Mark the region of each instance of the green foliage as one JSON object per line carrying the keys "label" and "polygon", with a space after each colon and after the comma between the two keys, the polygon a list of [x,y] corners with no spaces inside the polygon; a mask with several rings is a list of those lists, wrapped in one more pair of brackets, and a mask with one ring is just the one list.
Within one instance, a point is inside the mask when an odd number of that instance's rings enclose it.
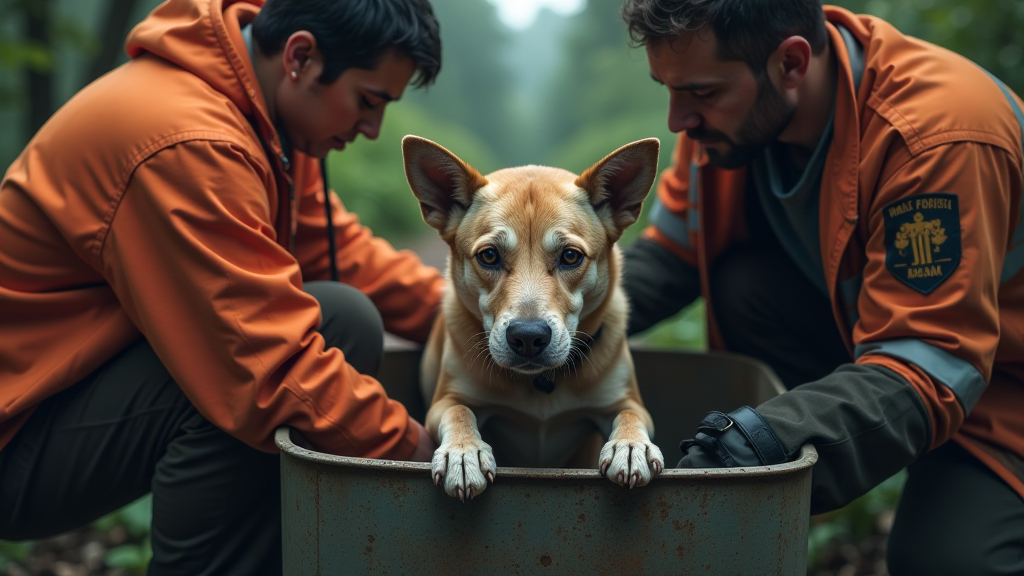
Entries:
{"label": "green foliage", "polygon": [[106,565],[113,568],[119,568],[128,574],[136,574],[141,576],[145,574],[147,569],[148,564],[152,556],[152,552],[148,537],[142,545],[129,544],[116,547],[108,551],[105,561]]}
{"label": "green foliage", "polygon": [[707,350],[707,335],[704,303],[703,299],[699,299],[691,305],[685,308],[677,314],[652,328],[643,334],[644,344],[656,348],[694,350]]}
{"label": "green foliage", "polygon": [[21,563],[27,559],[32,549],[32,542],[12,542],[0,540],[0,571],[6,571],[8,563],[14,561]]}
{"label": "green foliage", "polygon": [[116,526],[120,525],[125,527],[130,535],[134,537],[140,537],[148,534],[152,519],[152,495],[147,495],[120,509],[97,520],[93,525],[102,532],[108,532]]}
{"label": "green foliage", "polygon": [[124,544],[108,550],[105,560],[106,566],[123,569],[127,574],[145,574],[152,552],[149,535],[152,519],[152,495],[147,495],[118,510],[95,521],[94,526],[97,530],[105,533],[109,532],[117,526],[123,526],[133,541],[139,542]]}
{"label": "green foliage", "polygon": [[813,517],[808,539],[808,565],[811,569],[817,565],[821,553],[825,546],[836,540],[858,542],[881,530],[877,524],[881,514],[894,511],[906,480],[906,471],[901,471],[883,482],[863,496],[839,510]]}
{"label": "green foliage", "polygon": [[855,12],[871,14],[883,18],[905,34],[926,40],[968,57],[998,77],[1020,95],[1024,90],[1024,4],[1019,0],[911,0],[900,2],[891,2],[883,0],[836,0],[835,4],[845,7]]}
{"label": "green foliage", "polygon": [[403,103],[390,106],[379,137],[376,141],[358,140],[341,153],[332,154],[328,159],[328,175],[331,186],[339,196],[348,210],[355,213],[378,235],[393,241],[400,241],[435,232],[423,222],[419,206],[406,181],[401,149],[401,139],[409,133],[435,141],[484,173],[497,169],[499,162],[486,144],[472,132],[456,124],[438,120],[415,103]]}
{"label": "green foliage", "polygon": [[47,46],[38,42],[15,42],[10,40],[0,39],[0,66],[11,70],[27,68],[39,71],[49,71],[53,65],[53,54]]}

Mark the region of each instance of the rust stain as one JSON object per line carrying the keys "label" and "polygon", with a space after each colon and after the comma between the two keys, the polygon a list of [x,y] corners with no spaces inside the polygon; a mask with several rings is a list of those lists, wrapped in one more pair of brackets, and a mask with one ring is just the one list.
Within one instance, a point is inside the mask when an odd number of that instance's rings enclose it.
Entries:
{"label": "rust stain", "polygon": [[372,535],[368,535],[368,542],[371,543],[371,544],[375,542],[375,537]]}
{"label": "rust stain", "polygon": [[683,545],[679,545],[676,549],[676,553],[677,555],[680,559],[684,559],[685,557],[684,549]]}
{"label": "rust stain", "polygon": [[585,521],[585,515],[583,514],[579,514],[578,517],[578,523],[581,523]]}
{"label": "rust stain", "polygon": [[547,555],[543,555],[545,556],[541,556],[539,560],[539,564],[545,567],[549,566],[552,562],[553,561],[551,557]]}
{"label": "rust stain", "polygon": [[656,505],[660,511],[660,519],[663,521],[667,521],[669,517],[672,506],[667,499],[664,494],[658,494],[655,500]]}
{"label": "rust stain", "polygon": [[366,546],[365,549],[367,554],[374,552],[372,546]]}

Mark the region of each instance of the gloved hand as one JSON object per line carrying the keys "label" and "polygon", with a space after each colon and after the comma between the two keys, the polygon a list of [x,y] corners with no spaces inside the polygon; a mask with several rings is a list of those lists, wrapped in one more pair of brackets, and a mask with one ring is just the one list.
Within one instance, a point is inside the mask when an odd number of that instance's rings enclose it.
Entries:
{"label": "gloved hand", "polygon": [[763,465],[783,463],[787,460],[785,449],[763,418],[753,409],[747,405],[728,414],[716,411],[709,412],[703,421],[699,424],[697,433],[693,439],[685,440],[679,445],[684,454],[677,466],[679,468],[708,468]]}

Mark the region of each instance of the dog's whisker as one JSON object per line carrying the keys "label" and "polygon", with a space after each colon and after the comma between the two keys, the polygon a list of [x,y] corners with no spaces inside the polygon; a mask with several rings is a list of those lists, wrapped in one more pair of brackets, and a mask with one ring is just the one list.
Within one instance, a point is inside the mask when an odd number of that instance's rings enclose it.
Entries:
{"label": "dog's whisker", "polygon": [[469,342],[471,340],[478,337],[483,337],[484,342],[489,336],[489,331],[483,331],[472,335],[467,338],[463,345],[466,346]]}

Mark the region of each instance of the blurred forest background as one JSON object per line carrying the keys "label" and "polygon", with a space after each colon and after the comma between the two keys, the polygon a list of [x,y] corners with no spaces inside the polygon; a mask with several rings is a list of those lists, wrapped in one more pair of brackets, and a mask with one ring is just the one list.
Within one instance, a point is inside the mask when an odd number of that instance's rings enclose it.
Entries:
{"label": "blurred forest background", "polygon": [[[668,93],[650,79],[643,49],[630,49],[618,11],[621,0],[587,0],[578,12],[562,15],[543,9],[529,27],[514,30],[499,20],[496,6],[486,0],[432,0],[444,34],[444,67],[436,85],[426,90],[409,90],[401,102],[390,106],[378,141],[362,140],[329,158],[331,183],[349,209],[359,214],[366,225],[398,246],[419,249],[430,263],[442,264],[433,230],[424,225],[404,178],[399,141],[406,134],[416,134],[439,142],[484,172],[524,163],[548,164],[579,172],[619,146],[642,137],[658,136],[663,144],[662,165],[667,166],[674,140],[666,127]],[[0,0],[0,166],[6,169],[33,134],[57,108],[83,86],[124,61],[123,41],[128,31],[160,2],[153,0]],[[1024,93],[1024,0],[843,0],[836,3],[856,11],[882,16],[902,31],[967,55],[1020,93]],[[149,502],[144,499],[82,530],[42,542],[0,542],[0,574],[55,574],[59,576],[143,573],[148,551]],[[812,519],[809,574],[885,574],[884,544],[903,477],[899,475],[842,511]],[[643,337],[647,344],[668,347],[704,348],[702,310],[699,302]],[[631,229],[622,242],[631,242],[644,225],[643,220]]]}

